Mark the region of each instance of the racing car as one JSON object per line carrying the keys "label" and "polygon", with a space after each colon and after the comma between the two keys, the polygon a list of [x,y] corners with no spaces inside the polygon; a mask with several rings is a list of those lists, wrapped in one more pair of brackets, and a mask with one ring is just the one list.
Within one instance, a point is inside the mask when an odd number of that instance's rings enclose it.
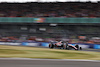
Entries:
{"label": "racing car", "polygon": [[70,44],[69,45],[67,40],[67,42],[62,41],[56,42],[58,41],[54,42],[50,42],[49,44],[49,48],[53,49],[54,48],[61,48],[71,50],[83,50],[81,49],[83,48],[78,45],[77,44],[74,46]]}

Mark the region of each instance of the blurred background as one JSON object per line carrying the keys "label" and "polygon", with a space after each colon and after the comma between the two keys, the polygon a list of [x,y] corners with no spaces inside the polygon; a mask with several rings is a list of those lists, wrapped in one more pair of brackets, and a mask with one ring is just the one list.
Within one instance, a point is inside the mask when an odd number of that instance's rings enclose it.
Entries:
{"label": "blurred background", "polygon": [[[69,43],[73,43],[88,44],[95,44],[100,45],[100,9],[100,2],[95,3],[91,2],[33,2],[19,3],[15,3],[1,2],[0,5],[0,42],[10,42],[17,43],[28,42],[32,43],[37,42],[47,42],[61,40],[65,41],[69,41]],[[92,47],[93,49],[93,46]]]}

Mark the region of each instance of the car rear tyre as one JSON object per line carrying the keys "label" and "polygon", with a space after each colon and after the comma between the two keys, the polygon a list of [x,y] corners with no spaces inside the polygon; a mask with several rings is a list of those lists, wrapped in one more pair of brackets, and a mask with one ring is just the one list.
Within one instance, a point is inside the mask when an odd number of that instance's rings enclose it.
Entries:
{"label": "car rear tyre", "polygon": [[82,47],[80,47],[80,50],[82,50]]}
{"label": "car rear tyre", "polygon": [[49,44],[49,48],[52,48],[50,49],[54,48],[54,45],[53,44]]}

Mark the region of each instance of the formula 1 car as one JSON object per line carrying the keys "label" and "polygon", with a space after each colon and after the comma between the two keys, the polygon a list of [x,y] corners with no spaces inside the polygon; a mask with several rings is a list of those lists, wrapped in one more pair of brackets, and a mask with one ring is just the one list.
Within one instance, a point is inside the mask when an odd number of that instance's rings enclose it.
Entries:
{"label": "formula 1 car", "polygon": [[68,42],[61,41],[59,42],[50,42],[49,44],[49,48],[53,49],[54,48],[61,48],[71,50],[83,50],[81,49],[83,48],[76,44],[75,46],[74,46],[70,44],[68,44]]}

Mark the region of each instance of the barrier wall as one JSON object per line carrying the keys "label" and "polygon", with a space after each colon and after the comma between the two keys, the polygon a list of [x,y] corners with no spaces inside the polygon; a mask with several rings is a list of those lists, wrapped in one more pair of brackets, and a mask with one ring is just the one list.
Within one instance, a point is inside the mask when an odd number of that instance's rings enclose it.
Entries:
{"label": "barrier wall", "polygon": [[14,18],[10,17],[0,17],[0,22],[8,23],[12,22],[13,23],[100,23],[100,18],[65,18],[59,17],[61,18],[57,17],[50,17],[38,18],[34,18],[30,17],[32,18],[26,17],[12,17]]}
{"label": "barrier wall", "polygon": [[[49,45],[49,43],[47,42],[34,42],[30,43],[26,42],[18,43],[6,42],[0,42],[0,45],[9,45],[22,46],[30,46],[35,47],[33,46],[37,47],[40,46],[44,47],[48,47]],[[78,44],[79,46],[83,48],[87,48],[100,49],[100,44],[89,44],[83,43],[85,44],[81,43],[72,43],[74,44],[70,43],[68,44],[74,45]]]}
{"label": "barrier wall", "polygon": [[24,46],[40,46],[41,43],[37,42],[31,43],[26,42],[22,42],[21,45]]}
{"label": "barrier wall", "polygon": [[21,45],[21,43],[17,43],[7,42],[0,42],[0,45],[18,45],[16,46]]}

